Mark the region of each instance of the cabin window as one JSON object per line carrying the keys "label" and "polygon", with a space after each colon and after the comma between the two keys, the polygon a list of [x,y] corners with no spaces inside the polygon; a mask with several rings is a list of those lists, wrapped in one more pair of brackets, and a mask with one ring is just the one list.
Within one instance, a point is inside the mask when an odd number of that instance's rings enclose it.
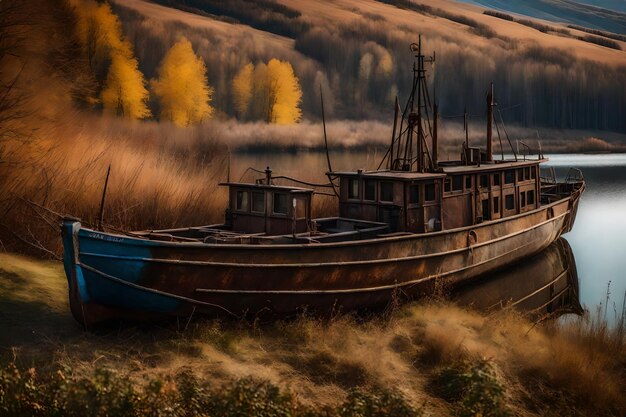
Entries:
{"label": "cabin window", "polygon": [[497,173],[493,174],[493,185],[496,186],[500,186],[501,184],[500,177],[500,173]]}
{"label": "cabin window", "polygon": [[463,191],[463,176],[453,176],[452,179],[452,190],[455,191]]}
{"label": "cabin window", "polygon": [[533,205],[533,207],[535,203],[534,194],[534,190],[531,190],[527,192],[527,204],[529,205]]}
{"label": "cabin window", "polygon": [[348,198],[351,199],[359,199],[359,180],[355,178],[352,178],[348,180]]}
{"label": "cabin window", "polygon": [[252,211],[258,213],[265,213],[265,193],[263,192],[252,192]]}
{"label": "cabin window", "polygon": [[530,167],[526,167],[525,169],[524,167],[524,176],[525,180],[530,180],[531,178],[530,174],[531,170],[531,168]]}
{"label": "cabin window", "polygon": [[495,214],[498,214],[499,212],[499,197],[494,197],[493,200],[493,209]]}
{"label": "cabin window", "polygon": [[465,186],[466,190],[471,190],[472,188],[472,177],[470,176],[466,176],[465,179]]}
{"label": "cabin window", "polygon": [[365,180],[364,183],[364,198],[365,200],[374,201],[376,200],[376,182],[373,180]]}
{"label": "cabin window", "polygon": [[524,192],[520,192],[520,207],[525,207],[526,205],[526,193]]}
{"label": "cabin window", "polygon": [[515,205],[514,196],[513,194],[510,194],[505,196],[505,206],[506,210],[513,210],[515,209]]}
{"label": "cabin window", "polygon": [[248,211],[249,204],[248,199],[248,191],[237,191],[236,194],[236,210],[241,211]]}
{"label": "cabin window", "polygon": [[507,184],[511,184],[515,182],[515,171],[513,170],[506,170],[505,173],[504,183]]}
{"label": "cabin window", "polygon": [[489,184],[489,178],[487,174],[484,174],[480,176],[480,187],[484,188],[488,188]]}
{"label": "cabin window", "polygon": [[444,181],[444,192],[450,192],[451,190],[451,180],[448,178],[447,177]]}
{"label": "cabin window", "polygon": [[521,168],[517,170],[518,183],[519,182],[524,181],[524,170],[525,169]]}
{"label": "cabin window", "polygon": [[432,181],[425,183],[425,187],[424,191],[425,195],[425,201],[434,201],[436,198],[435,185],[436,184]]}
{"label": "cabin window", "polygon": [[288,214],[288,195],[285,193],[273,193],[273,213],[278,214],[284,214],[284,215]]}
{"label": "cabin window", "polygon": [[536,179],[536,167],[532,167],[531,170],[531,177],[532,179]]}
{"label": "cabin window", "polygon": [[380,200],[386,202],[392,202],[393,200],[393,183],[391,182],[381,182],[380,185]]}
{"label": "cabin window", "polygon": [[419,188],[418,184],[411,184],[409,188],[409,202],[412,204],[418,204],[419,202]]}

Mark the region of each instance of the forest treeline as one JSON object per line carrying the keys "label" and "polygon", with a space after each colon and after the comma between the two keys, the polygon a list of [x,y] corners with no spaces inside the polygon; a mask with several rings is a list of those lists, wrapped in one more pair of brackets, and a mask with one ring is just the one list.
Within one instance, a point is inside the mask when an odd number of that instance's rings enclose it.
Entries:
{"label": "forest treeline", "polygon": [[[224,114],[235,117],[240,114],[231,81],[248,63],[267,62],[274,58],[290,62],[302,89],[302,117],[309,119],[320,119],[319,89],[321,85],[325,93],[327,112],[337,119],[356,119],[371,118],[386,120],[391,116],[395,95],[404,101],[410,84],[410,70],[413,58],[408,45],[417,40],[418,33],[408,27],[391,25],[383,15],[359,12],[360,17],[347,21],[335,20],[313,25],[296,9],[270,0],[223,2],[212,0],[159,0],[164,4],[232,23],[238,22],[294,40],[294,49],[273,50],[243,31],[233,30],[227,38],[220,31],[205,27],[188,26],[180,22],[157,22],[119,4],[114,6],[122,21],[125,33],[135,44],[140,68],[148,77],[152,76],[162,57],[179,36],[186,36],[207,64],[208,78],[215,87],[213,103]],[[506,121],[524,126],[538,126],[569,129],[593,129],[626,132],[626,68],[578,58],[560,49],[551,49],[538,44],[521,44],[469,18],[446,11],[410,2],[412,12],[436,17],[443,22],[449,20],[466,27],[468,38],[456,39],[444,31],[422,34],[426,50],[437,52],[437,61],[430,82],[436,89],[441,111],[446,116],[462,114],[464,107],[477,118],[484,118],[484,97],[490,82],[494,82],[498,104]],[[406,9],[409,2],[385,0],[383,2]],[[485,37],[489,42],[472,42],[473,35]]]}
{"label": "forest treeline", "polygon": [[[207,62],[196,54],[190,41],[182,35],[168,48],[156,67],[151,69],[151,77],[147,80],[135,55],[133,45],[123,33],[120,21],[108,2],[98,2],[94,0],[68,0],[65,4],[74,16],[73,27],[67,28],[74,31],[80,47],[80,54],[85,65],[83,83],[78,85],[80,100],[86,107],[101,108],[104,113],[131,119],[145,119],[154,116],[161,120],[169,120],[180,126],[187,126],[203,122],[211,118],[216,110],[211,104],[214,91],[207,76]],[[289,62],[272,59],[266,64],[262,62],[245,65],[232,81],[232,95],[238,106],[240,118],[283,124],[296,123],[301,118],[300,105],[301,93],[299,83]],[[220,63],[208,63],[219,67]]]}

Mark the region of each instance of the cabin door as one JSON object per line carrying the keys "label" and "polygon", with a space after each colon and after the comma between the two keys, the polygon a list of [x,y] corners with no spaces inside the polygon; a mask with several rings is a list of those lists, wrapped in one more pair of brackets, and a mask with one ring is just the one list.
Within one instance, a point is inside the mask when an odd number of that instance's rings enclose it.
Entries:
{"label": "cabin door", "polygon": [[482,215],[483,221],[486,221],[491,220],[491,215],[490,200],[489,198],[485,198],[483,199],[482,200]]}

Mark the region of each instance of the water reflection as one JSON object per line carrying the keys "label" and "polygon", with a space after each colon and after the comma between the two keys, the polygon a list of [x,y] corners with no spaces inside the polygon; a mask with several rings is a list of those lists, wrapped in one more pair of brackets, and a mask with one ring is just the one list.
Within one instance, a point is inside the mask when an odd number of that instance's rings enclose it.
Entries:
{"label": "water reflection", "polygon": [[566,314],[582,314],[579,296],[579,284],[575,260],[571,247],[565,239],[560,238],[545,250],[531,257],[525,259],[500,271],[481,278],[455,290],[452,298],[464,306],[470,306],[481,311],[489,312],[501,308],[514,308],[533,320],[547,318],[553,318]]}

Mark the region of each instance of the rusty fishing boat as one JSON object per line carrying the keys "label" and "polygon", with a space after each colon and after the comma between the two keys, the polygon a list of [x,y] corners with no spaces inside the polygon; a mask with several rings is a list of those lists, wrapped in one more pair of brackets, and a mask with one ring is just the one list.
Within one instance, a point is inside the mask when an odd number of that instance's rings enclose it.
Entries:
{"label": "rusty fishing boat", "polygon": [[486,98],[487,121],[485,147],[471,146],[467,135],[458,160],[444,161],[438,158],[438,111],[436,102],[431,105],[425,65],[435,60],[422,54],[421,41],[411,47],[414,57],[412,89],[403,111],[396,102],[393,130],[388,150],[377,170],[333,171],[328,158],[330,186],[338,199],[338,217],[311,218],[314,188],[278,184],[270,169],[253,183],[231,182],[220,184],[228,188],[229,200],[224,223],[175,229],[132,232],[113,232],[84,227],[78,219],[65,218],[62,225],[65,269],[68,281],[71,311],[76,319],[85,325],[113,318],[140,318],[164,315],[190,316],[197,312],[238,315],[266,313],[286,314],[305,306],[310,310],[351,309],[386,304],[396,293],[411,297],[431,290],[437,281],[454,286],[539,252],[572,228],[585,183],[579,171],[560,182],[555,177],[541,178],[539,166],[548,160],[541,155],[518,155],[511,145],[512,157],[493,157],[494,97],[493,84]]}

